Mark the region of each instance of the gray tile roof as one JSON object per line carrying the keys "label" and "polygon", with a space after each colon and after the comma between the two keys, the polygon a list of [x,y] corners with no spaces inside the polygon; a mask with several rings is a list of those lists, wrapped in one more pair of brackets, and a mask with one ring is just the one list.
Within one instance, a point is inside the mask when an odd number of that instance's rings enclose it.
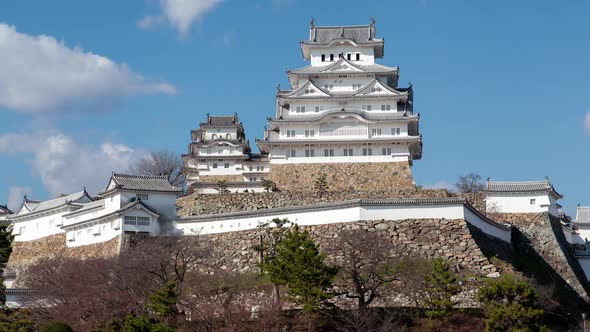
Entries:
{"label": "gray tile roof", "polygon": [[82,204],[81,203],[82,207],[70,213],[63,215],[63,217],[68,217],[74,215],[78,215],[92,210],[104,208],[105,204],[105,203],[104,199],[100,199],[98,200]]}
{"label": "gray tile roof", "polygon": [[167,176],[157,176],[137,175],[133,175],[113,173],[112,178],[118,189],[146,191],[175,192],[181,192],[183,188],[175,187],[169,183]]}
{"label": "gray tile roof", "polygon": [[206,122],[200,124],[201,127],[213,126],[216,127],[241,127],[241,123],[239,121],[237,114],[236,115],[230,116],[209,116],[208,114]]}
{"label": "gray tile roof", "polygon": [[[324,66],[320,67],[316,66],[308,66],[288,71],[288,74],[316,74],[324,72],[331,74],[338,73],[359,73],[361,72],[351,70],[349,71],[326,71],[326,69],[331,66]],[[384,73],[397,72],[399,68],[395,67],[390,67],[379,64],[367,65],[360,65],[353,63],[349,62],[344,59],[340,59],[347,62],[360,69],[364,72],[377,73]]]}
{"label": "gray tile roof", "polygon": [[538,181],[494,181],[488,180],[486,184],[484,191],[489,192],[525,192],[546,191],[550,191],[554,193],[561,198],[563,197],[556,192],[553,186],[548,179]]}
{"label": "gray tile roof", "polygon": [[357,115],[366,120],[375,121],[384,121],[405,120],[418,119],[419,115],[409,115],[402,112],[391,112],[387,113],[368,111],[346,107],[337,107],[332,110],[328,110],[318,114],[312,113],[308,116],[304,117],[298,116],[286,116],[281,119],[272,118],[267,120],[270,122],[318,122],[332,115],[344,116],[347,115]]}
{"label": "gray tile roof", "polygon": [[9,209],[8,209],[6,205],[0,205],[0,215],[6,214],[10,214],[13,212]]}
{"label": "gray tile roof", "polygon": [[61,229],[65,229],[82,224],[89,223],[99,220],[107,218],[120,216],[123,213],[138,205],[142,206],[151,212],[159,216],[161,215],[153,208],[146,204],[142,201],[140,199],[136,199],[128,204],[113,212],[94,218],[62,226]]}
{"label": "gray tile roof", "polygon": [[302,42],[308,44],[327,44],[334,40],[343,39],[347,39],[351,40],[357,44],[364,44],[377,42],[381,42],[383,40],[375,38],[375,29],[373,25],[362,25],[358,26],[311,26],[312,31],[311,40]]}
{"label": "gray tile roof", "polygon": [[578,206],[576,212],[576,222],[590,223],[590,206]]}
{"label": "gray tile roof", "polygon": [[67,204],[73,204],[75,205],[90,202],[92,201],[92,198],[88,195],[86,191],[82,191],[68,195],[66,195],[45,201],[37,201],[28,199],[25,195],[24,203],[31,211],[20,212],[13,216],[14,217],[22,216],[22,215],[35,213],[49,210],[63,206]]}

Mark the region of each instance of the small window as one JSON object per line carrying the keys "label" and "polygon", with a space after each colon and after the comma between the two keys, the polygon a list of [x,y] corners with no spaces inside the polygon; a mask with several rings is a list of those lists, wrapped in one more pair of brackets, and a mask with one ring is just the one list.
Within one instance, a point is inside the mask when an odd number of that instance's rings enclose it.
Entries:
{"label": "small window", "polygon": [[305,130],[305,137],[314,137],[315,135],[315,131],[313,130]]}
{"label": "small window", "polygon": [[324,62],[325,62],[326,58],[325,54],[322,54],[321,57],[321,61]]}
{"label": "small window", "polygon": [[344,149],[344,156],[353,156],[353,149]]}
{"label": "small window", "polygon": [[339,59],[343,58],[343,53],[339,53],[338,58],[339,56]]}
{"label": "small window", "polygon": [[148,198],[148,194],[137,194],[137,198],[144,201],[147,201],[149,197]]}
{"label": "small window", "polygon": [[536,199],[530,199],[530,205],[535,205],[536,203]]}
{"label": "small window", "polygon": [[124,216],[124,224],[127,225],[137,225],[137,218],[134,216]]}
{"label": "small window", "polygon": [[372,136],[381,136],[382,134],[382,129],[380,128],[373,128],[371,132],[372,132]]}
{"label": "small window", "polygon": [[229,134],[226,134],[226,139],[231,139],[231,134],[227,133]]}
{"label": "small window", "polygon": [[382,148],[382,155],[391,155],[391,148]]}
{"label": "small window", "polygon": [[147,217],[140,216],[136,217],[136,222],[138,226],[149,226],[150,224],[150,218],[148,217]]}
{"label": "small window", "polygon": [[315,151],[313,150],[305,150],[305,157],[314,157],[315,155]]}
{"label": "small window", "polygon": [[330,61],[334,61],[334,54],[330,54]]}
{"label": "small window", "polygon": [[350,62],[352,54],[350,53],[348,53],[347,56],[347,60],[349,60]]}
{"label": "small window", "polygon": [[391,105],[381,105],[381,110],[383,111],[387,111],[391,110]]}
{"label": "small window", "polygon": [[296,150],[290,150],[290,157],[296,157]]}
{"label": "small window", "polygon": [[212,139],[217,139],[217,135],[215,134],[213,134],[212,137]]}
{"label": "small window", "polygon": [[224,166],[224,168],[229,168],[229,163],[225,163]]}
{"label": "small window", "polygon": [[359,61],[360,61],[360,53],[356,53],[356,60]]}
{"label": "small window", "polygon": [[212,167],[214,168],[214,169],[218,167],[218,164],[217,163],[213,163]]}
{"label": "small window", "polygon": [[324,149],[324,156],[328,157],[329,156],[334,156],[334,150],[332,149]]}

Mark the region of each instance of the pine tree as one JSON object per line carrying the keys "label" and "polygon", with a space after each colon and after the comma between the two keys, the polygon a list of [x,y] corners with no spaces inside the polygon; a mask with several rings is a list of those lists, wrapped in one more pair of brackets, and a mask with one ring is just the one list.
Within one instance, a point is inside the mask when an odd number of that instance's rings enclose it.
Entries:
{"label": "pine tree", "polygon": [[455,306],[458,302],[452,300],[452,296],[456,295],[460,292],[461,288],[456,277],[442,258],[438,258],[434,261],[432,273],[428,276],[425,276],[426,286],[426,293],[425,304],[428,309],[426,312],[427,316],[431,318],[438,317],[444,317],[453,311]]}
{"label": "pine tree", "polygon": [[332,284],[332,281],[337,273],[337,268],[329,266],[324,262],[325,256],[319,252],[318,246],[311,240],[307,231],[301,231],[296,224],[294,227],[286,232],[285,238],[276,245],[274,256],[268,258],[265,264],[265,269],[269,275],[272,282],[278,285],[287,285],[289,294],[291,295],[296,303],[302,305],[304,312],[309,313],[316,312],[320,310],[327,299],[333,297],[328,291]]}
{"label": "pine tree", "polygon": [[150,296],[151,304],[149,304],[149,308],[157,315],[165,319],[169,318],[173,316],[177,313],[176,305],[177,301],[176,286],[176,282],[172,281],[169,281],[160,289]]}
{"label": "pine tree", "polygon": [[216,188],[219,193],[229,193],[227,182],[226,180],[221,180],[217,182],[217,188]]}
{"label": "pine tree", "polygon": [[539,325],[539,321],[544,312],[540,307],[538,301],[538,294],[526,281],[516,280],[513,276],[505,275],[498,279],[489,280],[486,286],[480,288],[478,295],[478,300],[484,304],[486,317],[486,331],[542,331],[547,330],[545,326]]}
{"label": "pine tree", "polygon": [[316,178],[314,182],[314,188],[317,193],[321,195],[326,193],[327,191],[328,193],[329,188],[327,180],[327,175],[324,173],[320,173]]}

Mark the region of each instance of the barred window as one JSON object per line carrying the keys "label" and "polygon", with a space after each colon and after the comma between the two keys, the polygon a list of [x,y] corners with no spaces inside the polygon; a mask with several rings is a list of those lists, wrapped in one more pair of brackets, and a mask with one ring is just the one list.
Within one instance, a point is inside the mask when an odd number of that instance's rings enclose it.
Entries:
{"label": "barred window", "polygon": [[149,197],[148,194],[146,194],[138,193],[137,196],[138,199],[145,201],[147,201]]}

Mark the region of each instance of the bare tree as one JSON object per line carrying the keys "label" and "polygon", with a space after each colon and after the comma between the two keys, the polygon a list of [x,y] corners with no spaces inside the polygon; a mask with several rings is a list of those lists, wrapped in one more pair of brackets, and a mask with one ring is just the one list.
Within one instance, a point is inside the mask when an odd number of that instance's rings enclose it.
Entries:
{"label": "bare tree", "polygon": [[381,296],[386,287],[398,279],[400,272],[404,265],[403,260],[397,252],[395,247],[390,240],[374,232],[369,232],[362,229],[344,231],[327,251],[337,260],[333,263],[339,266],[339,274],[335,286],[348,298],[356,300],[358,310],[364,313],[374,300]]}
{"label": "bare tree", "polygon": [[148,155],[133,162],[129,166],[129,171],[133,174],[138,175],[167,176],[170,183],[175,186],[184,187],[186,183],[185,175],[182,172],[183,163],[180,157],[175,152],[164,150],[162,151],[153,151]]}
{"label": "bare tree", "polygon": [[482,177],[478,174],[472,173],[460,176],[455,184],[458,191],[462,193],[473,193],[478,192],[484,189],[485,185],[482,180]]}

